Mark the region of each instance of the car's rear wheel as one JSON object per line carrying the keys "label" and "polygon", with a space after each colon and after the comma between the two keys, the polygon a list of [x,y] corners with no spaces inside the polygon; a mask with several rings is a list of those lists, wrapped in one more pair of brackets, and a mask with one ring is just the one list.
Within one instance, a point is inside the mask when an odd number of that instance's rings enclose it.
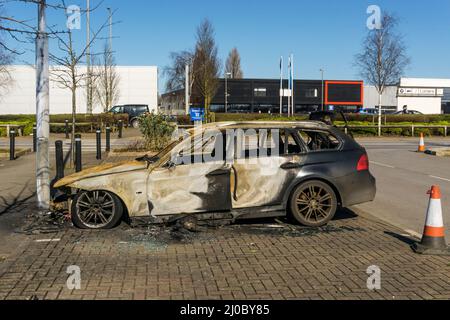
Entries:
{"label": "car's rear wheel", "polygon": [[72,221],[76,227],[84,229],[109,229],[118,225],[123,213],[123,206],[119,198],[110,192],[99,190],[94,191],[80,191],[73,200],[72,205]]}
{"label": "car's rear wheel", "polygon": [[297,186],[290,197],[290,211],[294,219],[298,222],[304,225],[314,227],[319,227],[328,223],[335,215],[337,208],[337,198],[333,189],[327,184],[321,181],[313,180],[315,181],[308,181]]}

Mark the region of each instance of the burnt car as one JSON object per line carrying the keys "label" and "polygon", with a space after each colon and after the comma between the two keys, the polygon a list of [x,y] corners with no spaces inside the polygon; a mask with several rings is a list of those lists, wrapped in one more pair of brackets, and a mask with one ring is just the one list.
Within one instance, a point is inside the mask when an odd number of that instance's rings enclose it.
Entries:
{"label": "burnt car", "polygon": [[318,121],[297,122],[233,122],[209,124],[189,130],[159,153],[153,156],[145,156],[134,161],[101,165],[68,176],[56,182],[55,188],[66,193],[73,223],[80,228],[107,229],[118,225],[123,218],[150,217],[154,222],[193,216],[197,219],[228,219],[232,221],[239,219],[284,216],[288,215],[301,224],[314,227],[323,226],[331,220],[339,208],[372,201],[376,192],[375,180],[369,171],[369,161],[365,149],[339,129]]}

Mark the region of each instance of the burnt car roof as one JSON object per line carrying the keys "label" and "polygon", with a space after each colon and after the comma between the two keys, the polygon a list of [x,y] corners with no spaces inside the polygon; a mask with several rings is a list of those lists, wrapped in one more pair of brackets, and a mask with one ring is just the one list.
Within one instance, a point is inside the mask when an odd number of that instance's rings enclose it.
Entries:
{"label": "burnt car roof", "polygon": [[[223,129],[246,128],[293,128],[300,127],[312,129],[326,129],[331,127],[320,121],[314,121],[308,120],[310,121],[255,121],[233,122],[219,122],[202,125],[201,130],[212,129]],[[192,131],[196,128],[192,129]]]}

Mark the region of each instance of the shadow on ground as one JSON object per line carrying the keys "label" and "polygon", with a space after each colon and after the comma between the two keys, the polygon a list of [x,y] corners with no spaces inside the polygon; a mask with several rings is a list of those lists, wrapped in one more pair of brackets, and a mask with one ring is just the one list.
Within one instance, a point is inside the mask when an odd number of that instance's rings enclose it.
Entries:
{"label": "shadow on ground", "polygon": [[27,182],[23,187],[15,196],[10,194],[6,196],[0,196],[0,215],[8,213],[33,209],[35,206],[34,201],[30,201],[36,196],[36,193],[32,191],[29,187]]}
{"label": "shadow on ground", "polygon": [[392,232],[390,232],[386,231],[385,234],[401,241],[405,243],[410,246],[416,243],[418,242],[410,237],[409,237],[399,234]]}

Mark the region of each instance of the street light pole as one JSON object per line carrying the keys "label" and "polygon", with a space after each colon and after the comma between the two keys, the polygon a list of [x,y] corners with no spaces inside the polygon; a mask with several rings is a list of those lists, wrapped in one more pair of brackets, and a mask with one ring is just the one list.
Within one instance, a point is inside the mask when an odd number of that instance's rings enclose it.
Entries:
{"label": "street light pole", "polygon": [[321,110],[324,111],[324,70],[322,69],[320,69],[321,73]]}
{"label": "street light pole", "polygon": [[36,191],[38,208],[42,210],[48,210],[50,207],[50,183],[49,179],[50,175],[49,160],[49,69],[48,36],[46,32],[46,0],[40,0],[38,4],[38,31],[36,39],[36,130],[36,140],[37,144],[36,161]]}
{"label": "street light pole", "polygon": [[186,64],[185,67],[185,114],[188,115],[189,115],[190,109],[189,111],[190,90],[189,76],[190,72],[189,67],[190,69],[189,64]]}
{"label": "street light pole", "polygon": [[87,26],[86,36],[87,40],[86,56],[87,72],[87,112],[88,114],[92,114],[92,90],[91,73],[91,69],[90,40],[90,0],[87,0],[86,22]]}
{"label": "street light pole", "polygon": [[111,8],[108,7],[107,9],[109,13],[109,54],[112,54],[112,13]]}

